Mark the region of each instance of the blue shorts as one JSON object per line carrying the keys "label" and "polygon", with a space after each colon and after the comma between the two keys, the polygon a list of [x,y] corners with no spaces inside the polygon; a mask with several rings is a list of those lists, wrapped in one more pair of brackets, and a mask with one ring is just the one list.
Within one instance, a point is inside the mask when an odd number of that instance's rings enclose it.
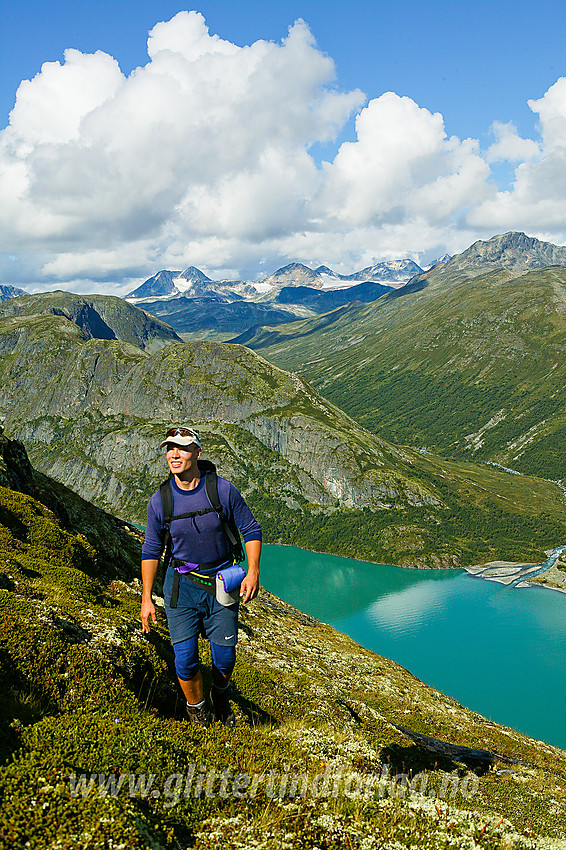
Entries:
{"label": "blue shorts", "polygon": [[163,588],[166,615],[172,644],[180,643],[198,634],[202,624],[206,638],[219,646],[236,646],[238,634],[238,621],[239,601],[228,607],[221,605],[213,595],[195,585],[186,575],[180,574],[178,602],[176,608],[169,607],[174,571],[170,565],[166,572]]}

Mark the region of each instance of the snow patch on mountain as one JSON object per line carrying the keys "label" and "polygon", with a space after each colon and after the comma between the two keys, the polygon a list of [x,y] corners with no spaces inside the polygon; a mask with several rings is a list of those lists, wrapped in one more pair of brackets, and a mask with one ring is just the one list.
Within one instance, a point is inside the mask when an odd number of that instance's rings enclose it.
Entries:
{"label": "snow patch on mountain", "polygon": [[182,294],[186,292],[191,289],[194,285],[194,281],[190,278],[188,279],[180,276],[173,279],[173,283],[175,287],[175,294]]}

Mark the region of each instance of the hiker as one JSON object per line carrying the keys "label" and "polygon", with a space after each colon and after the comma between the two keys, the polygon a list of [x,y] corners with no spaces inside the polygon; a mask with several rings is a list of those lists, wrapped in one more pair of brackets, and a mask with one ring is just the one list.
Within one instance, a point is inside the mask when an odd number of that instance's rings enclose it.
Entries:
{"label": "hiker", "polygon": [[[167,566],[163,589],[167,620],[174,651],[176,672],[187,703],[187,715],[190,722],[207,728],[214,719],[233,727],[235,719],[228,697],[229,684],[236,658],[239,601],[246,603],[257,596],[259,585],[259,564],[261,548],[261,528],[242,496],[233,484],[217,475],[213,463],[200,460],[201,444],[197,431],[191,427],[176,427],[169,430],[160,446],[165,448],[170,477],[150,499],[141,565],[143,585],[141,616],[143,632],[150,633],[150,618],[157,623],[152,591],[160,556],[165,548]],[[199,632],[210,641],[212,661],[211,713],[206,703],[199,663],[198,640]],[[247,575],[241,566],[234,566],[234,558],[244,559],[238,531],[243,535],[248,563]]]}

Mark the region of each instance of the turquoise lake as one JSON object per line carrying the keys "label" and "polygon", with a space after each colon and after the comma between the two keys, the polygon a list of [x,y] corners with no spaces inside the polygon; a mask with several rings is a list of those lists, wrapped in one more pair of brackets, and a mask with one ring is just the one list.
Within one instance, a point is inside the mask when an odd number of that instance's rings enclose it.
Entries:
{"label": "turquoise lake", "polygon": [[566,595],[538,587],[513,589],[497,583],[472,577],[461,571],[418,571],[313,553],[294,547],[267,545],[262,552],[261,585],[296,607],[347,634],[362,645],[401,664],[420,679],[490,719],[566,749],[566,730],[563,709],[566,699]]}

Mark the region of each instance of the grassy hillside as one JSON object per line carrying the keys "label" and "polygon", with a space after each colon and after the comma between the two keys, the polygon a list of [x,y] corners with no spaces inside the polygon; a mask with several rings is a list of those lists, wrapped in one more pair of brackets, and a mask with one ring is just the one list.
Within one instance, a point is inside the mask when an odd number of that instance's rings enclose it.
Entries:
{"label": "grassy hillside", "polygon": [[[420,847],[559,848],[565,835],[566,753],[490,722],[414,678],[410,673],[264,592],[242,612],[239,659],[234,678],[235,731],[216,726],[207,731],[189,727],[183,717],[163,615],[147,640],[139,631],[140,582],[111,571],[104,539],[109,525],[96,529],[95,511],[58,486],[47,495],[45,479],[22,474],[14,444],[2,439],[2,480],[25,479],[42,499],[0,485],[0,664],[3,686],[0,695],[0,847],[55,848],[242,848],[379,848]],[[135,538],[114,522],[114,534],[129,552]],[[73,527],[84,508],[88,538]],[[73,521],[58,518],[62,505],[72,506]],[[211,661],[203,646],[204,676],[209,682]],[[101,574],[98,563],[104,557],[110,571]]]}
{"label": "grassy hillside", "polygon": [[566,479],[566,359],[566,267],[551,267],[529,271],[518,277],[502,268],[472,277],[450,263],[422,278],[426,288],[403,297],[384,297],[368,306],[353,308],[259,334],[246,343],[281,367],[298,371],[328,397],[368,428],[395,442],[426,447],[453,458],[494,461],[517,470],[552,479]]}

